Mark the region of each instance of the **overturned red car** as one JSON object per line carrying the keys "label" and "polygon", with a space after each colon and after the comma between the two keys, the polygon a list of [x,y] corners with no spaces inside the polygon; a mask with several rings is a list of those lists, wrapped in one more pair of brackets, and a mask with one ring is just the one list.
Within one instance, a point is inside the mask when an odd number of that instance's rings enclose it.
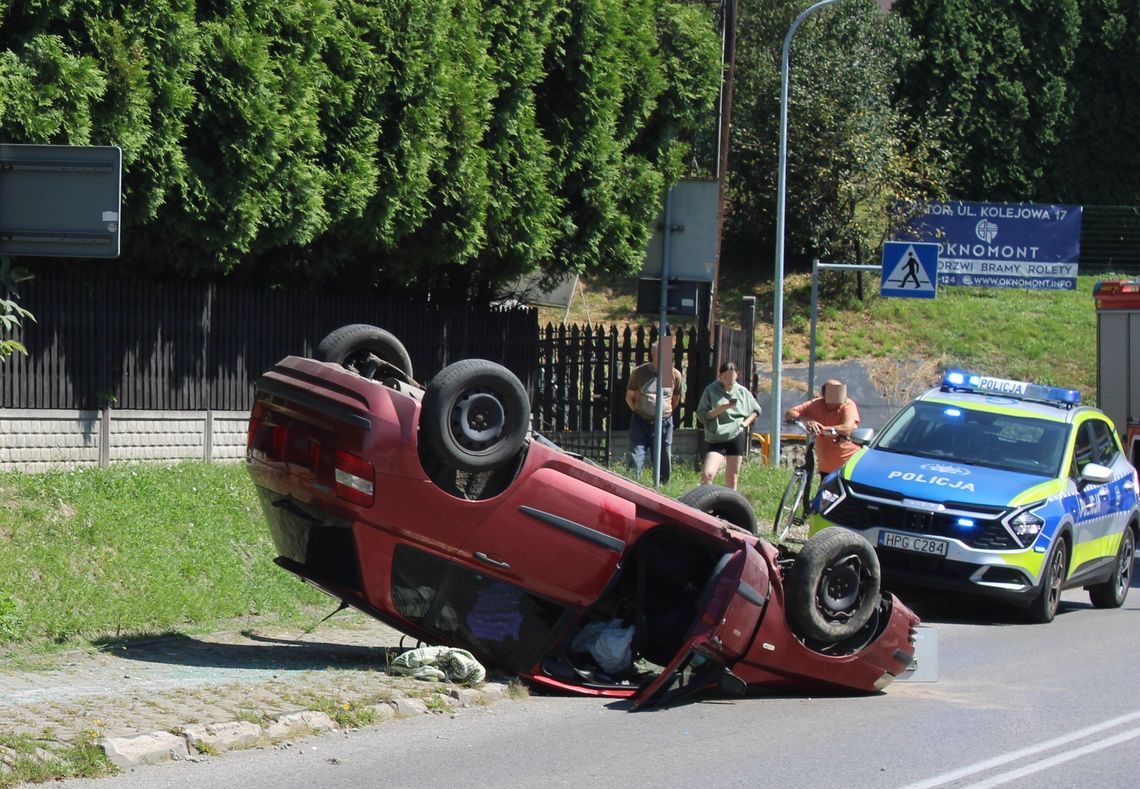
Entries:
{"label": "overturned red car", "polygon": [[703,485],[676,501],[562,450],[530,429],[530,404],[522,383],[509,370],[487,360],[464,360],[444,368],[425,387],[415,381],[408,353],[394,335],[359,323],[334,331],[319,344],[315,359],[289,356],[261,376],[249,426],[247,463],[271,530],[280,566],[336,598],[425,642],[469,649],[479,660],[549,688],[591,695],[633,698],[632,708],[667,703],[709,687],[737,693],[762,687],[877,691],[907,669],[913,657],[917,617],[891,594],[881,594],[875,551],[858,535],[843,529],[824,530],[795,553],[759,538],[749,502],[734,491]]}

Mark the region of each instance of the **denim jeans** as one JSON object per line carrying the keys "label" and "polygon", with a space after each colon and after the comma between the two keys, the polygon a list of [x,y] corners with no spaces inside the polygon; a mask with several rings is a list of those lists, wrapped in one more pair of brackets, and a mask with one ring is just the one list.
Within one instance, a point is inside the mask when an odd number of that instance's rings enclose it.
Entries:
{"label": "denim jeans", "polygon": [[[631,417],[629,440],[629,451],[627,455],[627,467],[635,470],[637,477],[641,476],[647,458],[652,460],[654,440],[653,432],[654,420],[647,420],[635,413]],[[668,482],[671,474],[671,450],[673,434],[673,419],[671,414],[663,418],[661,442],[660,482],[664,484]]]}

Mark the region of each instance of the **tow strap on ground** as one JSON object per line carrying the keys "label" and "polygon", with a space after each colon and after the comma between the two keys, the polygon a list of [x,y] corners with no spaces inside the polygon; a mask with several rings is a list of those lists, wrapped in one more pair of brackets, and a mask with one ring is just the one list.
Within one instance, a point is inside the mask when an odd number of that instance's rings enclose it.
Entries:
{"label": "tow strap on ground", "polygon": [[433,681],[448,681],[460,684],[477,684],[485,681],[486,671],[470,652],[462,649],[436,646],[426,646],[403,652],[392,661],[388,672],[395,674]]}

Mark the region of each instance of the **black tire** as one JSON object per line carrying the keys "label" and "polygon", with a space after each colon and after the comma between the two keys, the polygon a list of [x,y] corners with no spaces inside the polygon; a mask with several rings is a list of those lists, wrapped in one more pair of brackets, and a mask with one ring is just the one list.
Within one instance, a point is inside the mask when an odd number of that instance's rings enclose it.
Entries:
{"label": "black tire", "polygon": [[836,643],[853,636],[868,623],[880,604],[880,566],[874,549],[868,541],[859,535],[841,527],[827,527],[806,542],[787,574],[785,592],[787,616],[793,631],[803,638],[828,643]]}
{"label": "black tire", "polygon": [[779,503],[773,530],[778,541],[782,541],[790,538],[802,541],[807,539],[807,525],[802,516],[802,505],[808,482],[808,473],[804,470],[797,470],[786,487]]}
{"label": "black tire", "polygon": [[1040,590],[1031,603],[1028,609],[1028,616],[1031,622],[1042,624],[1052,622],[1059,608],[1068,565],[1068,547],[1065,541],[1059,537],[1055,539],[1055,544],[1046,561]]}
{"label": "black tire", "polygon": [[1135,556],[1135,536],[1130,525],[1124,532],[1116,559],[1116,566],[1112,576],[1107,582],[1087,587],[1091,601],[1095,608],[1118,608],[1122,606],[1127,596],[1130,587]]}
{"label": "black tire", "polygon": [[449,365],[431,380],[423,397],[420,428],[421,440],[436,460],[448,467],[471,472],[489,471],[499,467],[514,457],[521,447],[529,430],[530,406],[527,394],[519,379],[509,370],[493,362],[480,359],[469,359]]}
{"label": "black tire", "polygon": [[755,513],[748,499],[737,491],[719,485],[705,484],[692,489],[679,498],[680,502],[696,509],[724,520],[753,534],[759,534]]}
{"label": "black tire", "polygon": [[375,378],[378,372],[386,368],[383,362],[396,368],[409,382],[413,377],[412,362],[404,346],[394,335],[380,328],[365,324],[351,324],[340,328],[327,335],[318,345],[314,357],[320,361],[338,364],[369,379]]}

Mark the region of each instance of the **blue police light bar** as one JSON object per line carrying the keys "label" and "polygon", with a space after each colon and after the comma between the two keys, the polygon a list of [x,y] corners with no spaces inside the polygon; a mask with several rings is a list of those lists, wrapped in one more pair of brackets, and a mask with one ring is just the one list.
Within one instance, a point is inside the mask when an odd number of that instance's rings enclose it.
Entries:
{"label": "blue police light bar", "polygon": [[1079,405],[1081,401],[1079,390],[1041,385],[1029,382],[990,377],[957,370],[945,371],[941,387],[942,391],[959,391],[995,394],[1020,399],[1050,402],[1071,407]]}

